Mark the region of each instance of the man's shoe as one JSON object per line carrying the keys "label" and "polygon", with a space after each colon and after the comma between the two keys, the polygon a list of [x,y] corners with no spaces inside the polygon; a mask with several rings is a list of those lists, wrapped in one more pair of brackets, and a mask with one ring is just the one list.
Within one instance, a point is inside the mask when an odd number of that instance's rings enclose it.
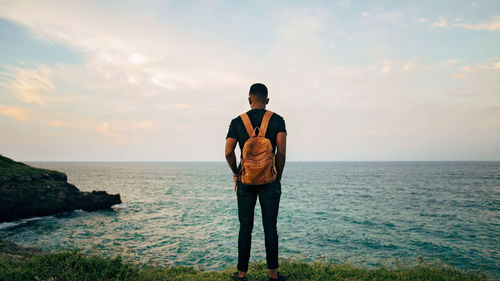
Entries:
{"label": "man's shoe", "polygon": [[269,277],[269,281],[286,281],[288,280],[286,276],[282,275],[279,271],[278,273],[278,279],[276,279]]}
{"label": "man's shoe", "polygon": [[236,273],[233,273],[232,277],[231,275],[232,280],[237,281],[248,281],[247,277],[246,276],[242,278],[240,277],[238,277],[238,272],[234,272]]}

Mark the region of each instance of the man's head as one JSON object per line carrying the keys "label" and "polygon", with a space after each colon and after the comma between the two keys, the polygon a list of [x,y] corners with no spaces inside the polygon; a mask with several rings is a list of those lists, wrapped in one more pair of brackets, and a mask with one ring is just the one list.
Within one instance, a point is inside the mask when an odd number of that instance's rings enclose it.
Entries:
{"label": "man's head", "polygon": [[267,87],[263,84],[259,83],[255,83],[257,84],[253,84],[250,88],[249,95],[249,102],[251,106],[260,105],[261,105],[265,106],[269,101],[268,96],[268,92]]}

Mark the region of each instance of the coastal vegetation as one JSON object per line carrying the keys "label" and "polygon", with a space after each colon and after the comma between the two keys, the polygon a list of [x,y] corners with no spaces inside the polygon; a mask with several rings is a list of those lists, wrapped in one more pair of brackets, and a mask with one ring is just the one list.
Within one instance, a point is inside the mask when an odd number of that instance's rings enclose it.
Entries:
{"label": "coastal vegetation", "polygon": [[[182,281],[209,280],[230,280],[231,273],[237,270],[234,266],[218,271],[209,271],[183,266],[161,266],[153,264],[141,264],[133,263],[124,256],[105,257],[97,254],[85,254],[76,250],[70,251],[47,253],[28,248],[24,248],[5,240],[0,240],[0,280],[90,280],[159,280]],[[289,280],[311,281],[330,280],[357,281],[364,280],[491,280],[484,272],[467,271],[439,262],[430,262],[420,259],[414,264],[399,263],[394,265],[369,268],[347,262],[339,263],[322,261],[312,262],[306,262],[294,260],[280,260],[280,271],[289,277]],[[248,275],[249,280],[267,280],[267,267],[265,262],[255,262],[250,264]]]}

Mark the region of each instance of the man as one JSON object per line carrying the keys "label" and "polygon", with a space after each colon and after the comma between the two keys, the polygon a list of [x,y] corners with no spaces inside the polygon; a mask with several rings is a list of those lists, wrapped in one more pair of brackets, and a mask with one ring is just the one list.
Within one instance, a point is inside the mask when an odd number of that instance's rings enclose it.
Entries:
{"label": "man", "polygon": [[246,280],[251,246],[251,235],[253,227],[255,204],[258,196],[261,207],[265,237],[266,258],[269,271],[269,280],[288,280],[278,272],[278,251],[277,218],[281,193],[281,185],[280,181],[285,164],[286,152],[286,138],[287,134],[283,118],[277,114],[272,114],[268,122],[267,130],[265,130],[265,138],[269,139],[272,145],[273,152],[276,151],[275,158],[275,165],[276,179],[271,183],[259,185],[251,185],[243,184],[241,180],[241,161],[238,167],[235,152],[236,142],[242,150],[245,143],[250,137],[247,129],[249,119],[253,128],[260,127],[266,111],[266,106],[269,101],[267,89],[265,85],[259,83],[251,85],[248,99],[251,110],[245,113],[248,117],[246,126],[240,115],[231,121],[226,139],[225,152],[226,159],[233,173],[238,205],[238,214],[240,225],[238,240],[238,272],[233,275],[233,280]]}

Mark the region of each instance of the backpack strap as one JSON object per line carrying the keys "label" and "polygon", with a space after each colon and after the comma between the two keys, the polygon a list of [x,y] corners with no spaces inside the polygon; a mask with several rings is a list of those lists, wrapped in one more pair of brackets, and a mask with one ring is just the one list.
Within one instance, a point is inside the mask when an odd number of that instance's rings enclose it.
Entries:
{"label": "backpack strap", "polygon": [[268,110],[265,113],[261,122],[260,130],[259,131],[259,135],[261,135],[262,137],[266,137],[265,136],[268,126],[270,119],[273,114],[273,112]]}
{"label": "backpack strap", "polygon": [[248,116],[247,113],[244,113],[240,115],[240,116],[246,129],[249,136],[250,137],[252,137],[254,134],[254,129]]}

